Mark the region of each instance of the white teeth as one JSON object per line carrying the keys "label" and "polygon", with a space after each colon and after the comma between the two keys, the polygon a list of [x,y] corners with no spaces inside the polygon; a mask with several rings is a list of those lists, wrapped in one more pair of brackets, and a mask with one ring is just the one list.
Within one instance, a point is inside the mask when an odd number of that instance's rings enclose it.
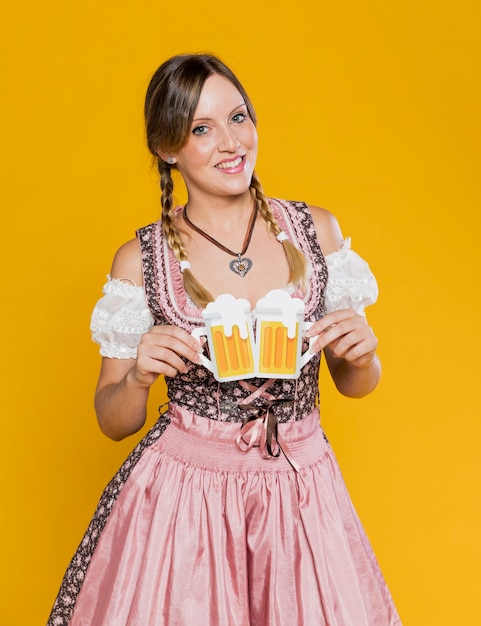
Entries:
{"label": "white teeth", "polygon": [[231,169],[237,167],[242,162],[242,158],[238,157],[235,161],[229,162],[219,163],[221,164],[216,165],[216,168],[221,169]]}

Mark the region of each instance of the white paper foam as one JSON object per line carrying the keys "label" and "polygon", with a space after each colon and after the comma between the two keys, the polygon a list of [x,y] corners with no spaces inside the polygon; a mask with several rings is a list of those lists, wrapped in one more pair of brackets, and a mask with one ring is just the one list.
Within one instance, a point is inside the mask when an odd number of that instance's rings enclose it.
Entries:
{"label": "white paper foam", "polygon": [[204,319],[208,319],[215,320],[215,323],[223,324],[225,333],[228,337],[232,336],[233,330],[233,326],[238,326],[240,337],[245,340],[248,336],[248,330],[246,322],[250,311],[250,303],[244,298],[237,299],[230,294],[222,294],[216,298],[215,302],[210,302],[202,312]]}
{"label": "white paper foam", "polygon": [[293,298],[284,290],[278,288],[267,293],[265,297],[261,298],[256,305],[256,310],[261,313],[265,311],[267,313],[271,312],[277,315],[281,315],[282,324],[288,329],[288,337],[293,338],[296,333],[296,326],[298,314],[304,312],[304,304],[302,300],[298,298]]}

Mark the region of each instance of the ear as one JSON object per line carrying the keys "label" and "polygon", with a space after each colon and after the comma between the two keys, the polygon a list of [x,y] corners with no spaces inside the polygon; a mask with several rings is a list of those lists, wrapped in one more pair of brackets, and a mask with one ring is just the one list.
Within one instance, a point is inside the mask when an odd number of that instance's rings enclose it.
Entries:
{"label": "ear", "polygon": [[176,161],[175,157],[172,156],[172,155],[162,151],[158,150],[159,151],[156,151],[158,156],[169,165],[171,166],[175,165]]}

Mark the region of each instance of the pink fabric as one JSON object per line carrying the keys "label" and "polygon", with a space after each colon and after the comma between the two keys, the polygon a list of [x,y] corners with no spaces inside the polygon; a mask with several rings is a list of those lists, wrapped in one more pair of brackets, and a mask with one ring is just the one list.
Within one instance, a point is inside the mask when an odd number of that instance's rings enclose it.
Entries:
{"label": "pink fabric", "polygon": [[265,460],[256,446],[243,453],[236,445],[240,424],[212,421],[171,404],[171,422],[163,435],[144,453],[119,496],[94,553],[70,624],[74,626],[396,626],[401,625],[375,558],[350,501],[331,449],[322,435],[317,411],[297,422],[279,424],[279,431],[301,468],[295,472],[284,455]]}

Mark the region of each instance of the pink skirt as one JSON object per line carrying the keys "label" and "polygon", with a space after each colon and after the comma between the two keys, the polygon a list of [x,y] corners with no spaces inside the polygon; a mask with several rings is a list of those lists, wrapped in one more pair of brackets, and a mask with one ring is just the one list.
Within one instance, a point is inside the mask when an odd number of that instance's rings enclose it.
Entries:
{"label": "pink skirt", "polygon": [[170,406],[171,423],[160,438],[144,452],[121,491],[99,539],[83,581],[70,624],[74,626],[397,626],[401,623],[375,557],[350,500],[332,450],[323,437],[317,410],[301,421],[279,425],[279,431],[300,468],[297,472],[282,453],[278,458],[264,458],[257,446],[243,453],[236,443],[240,425],[206,419],[177,406]]}

